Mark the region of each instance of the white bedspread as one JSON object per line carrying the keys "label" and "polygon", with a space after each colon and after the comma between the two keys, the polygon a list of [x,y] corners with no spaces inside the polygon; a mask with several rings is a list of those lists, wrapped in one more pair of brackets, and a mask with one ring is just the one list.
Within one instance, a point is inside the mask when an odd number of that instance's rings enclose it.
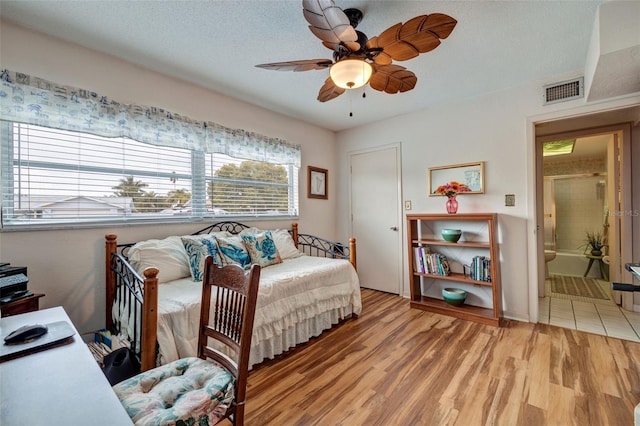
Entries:
{"label": "white bedspread", "polygon": [[[352,313],[359,315],[362,309],[358,276],[349,261],[309,256],[301,256],[262,269],[250,358],[250,366],[279,354],[300,343],[305,342]],[[186,278],[159,285],[158,298],[158,338],[160,363],[164,364],[177,359],[197,355],[197,333],[200,311],[201,283]]]}

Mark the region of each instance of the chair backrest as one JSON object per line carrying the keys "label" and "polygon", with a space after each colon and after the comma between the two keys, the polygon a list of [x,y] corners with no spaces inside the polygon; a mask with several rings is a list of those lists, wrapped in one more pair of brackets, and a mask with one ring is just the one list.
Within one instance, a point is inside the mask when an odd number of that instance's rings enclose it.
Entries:
{"label": "chair backrest", "polygon": [[[221,267],[213,263],[212,257],[208,256],[205,260],[198,345],[198,356],[203,359],[210,358],[219,363],[235,376],[235,399],[227,414],[234,414],[234,423],[242,424],[244,413],[244,404],[248,374],[249,357],[257,299],[260,273],[260,265],[253,265],[248,272],[236,265],[226,265]],[[230,353],[235,353],[235,359],[218,349],[209,345],[209,337],[230,348]]]}

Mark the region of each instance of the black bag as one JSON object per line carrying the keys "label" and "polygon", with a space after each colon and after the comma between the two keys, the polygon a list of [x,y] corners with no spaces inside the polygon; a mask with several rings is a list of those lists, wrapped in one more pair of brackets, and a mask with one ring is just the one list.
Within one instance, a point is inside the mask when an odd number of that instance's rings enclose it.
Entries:
{"label": "black bag", "polygon": [[122,347],[105,356],[103,362],[104,364],[103,371],[109,382],[112,386],[124,380],[134,376],[140,372],[140,363],[134,353],[130,348]]}

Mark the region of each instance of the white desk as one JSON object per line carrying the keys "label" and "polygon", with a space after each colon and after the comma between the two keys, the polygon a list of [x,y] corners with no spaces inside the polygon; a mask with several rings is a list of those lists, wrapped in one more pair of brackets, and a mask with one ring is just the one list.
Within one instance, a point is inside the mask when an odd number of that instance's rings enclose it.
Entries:
{"label": "white desk", "polygon": [[[130,419],[92,355],[76,330],[73,342],[0,363],[0,425],[74,425],[109,426],[132,425]],[[57,307],[0,319],[0,335],[4,335],[23,325],[37,323],[49,323],[57,321],[67,321],[73,325],[63,308]]]}

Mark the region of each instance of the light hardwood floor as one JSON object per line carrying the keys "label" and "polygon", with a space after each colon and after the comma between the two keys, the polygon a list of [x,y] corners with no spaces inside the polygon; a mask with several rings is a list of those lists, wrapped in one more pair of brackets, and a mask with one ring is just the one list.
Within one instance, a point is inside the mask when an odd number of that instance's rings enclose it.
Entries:
{"label": "light hardwood floor", "polygon": [[347,321],[281,358],[263,363],[251,372],[249,379],[245,424],[250,425],[465,425],[633,425],[633,409],[640,401],[640,344],[548,325],[507,321],[504,328],[495,328],[409,308],[408,299],[370,290],[363,290],[363,312],[360,318]]}

